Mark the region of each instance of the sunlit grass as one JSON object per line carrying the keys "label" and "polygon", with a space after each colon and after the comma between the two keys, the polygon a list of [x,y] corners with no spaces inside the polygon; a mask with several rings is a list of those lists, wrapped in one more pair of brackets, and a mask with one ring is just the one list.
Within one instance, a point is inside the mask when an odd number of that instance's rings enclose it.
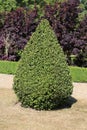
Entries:
{"label": "sunlit grass", "polygon": [[87,68],[79,67],[70,67],[71,77],[72,75],[72,80],[75,82],[87,82]]}
{"label": "sunlit grass", "polygon": [[8,61],[0,61],[0,73],[7,74],[15,74],[17,68],[17,64],[19,63],[15,62],[10,61],[12,62]]}
{"label": "sunlit grass", "polygon": [[[72,78],[73,82],[87,82],[87,68],[76,67],[70,66],[69,69],[70,67],[70,71]],[[18,63],[19,62],[5,61],[0,61],[0,73],[7,74],[13,74],[14,75],[16,71]]]}

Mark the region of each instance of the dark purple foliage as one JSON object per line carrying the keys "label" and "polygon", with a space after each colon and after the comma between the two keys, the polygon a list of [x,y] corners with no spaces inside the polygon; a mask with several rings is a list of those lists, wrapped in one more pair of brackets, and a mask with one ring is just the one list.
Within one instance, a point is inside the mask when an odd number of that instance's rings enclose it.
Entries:
{"label": "dark purple foliage", "polygon": [[87,15],[85,18],[80,24],[78,28],[74,33],[74,35],[77,41],[74,48],[78,48],[79,50],[79,54],[78,52],[76,56],[75,63],[76,65],[81,66],[87,67]]}
{"label": "dark purple foliage", "polygon": [[[49,20],[50,24],[55,32],[56,35],[63,49],[65,54],[67,57],[68,64],[73,64],[75,63],[72,63],[72,58],[73,54],[76,61],[77,58],[78,57],[83,53],[85,53],[86,46],[87,40],[87,19],[86,19],[82,22],[78,28],[77,30],[76,27],[77,23],[78,25],[78,15],[81,10],[79,8],[80,1],[78,0],[68,0],[68,2],[63,2],[62,4],[58,3],[54,4],[56,5],[50,6],[52,5],[47,5],[45,9],[45,17]],[[82,64],[81,62],[81,66],[83,66]],[[77,63],[75,62],[76,65]]]}
{"label": "dark purple foliage", "polygon": [[70,2],[70,0],[67,2],[63,2],[62,4],[58,3],[54,4],[56,5],[50,6],[52,5],[47,5],[45,9],[45,16],[49,21],[54,30],[56,34],[58,39],[60,40],[62,39],[62,35],[63,33],[67,33],[73,31],[74,31],[75,28],[77,23],[78,14],[80,10],[79,9],[78,7],[77,9],[78,5],[78,4],[72,0],[74,2]]}
{"label": "dark purple foliage", "polygon": [[[9,13],[5,15],[5,18],[4,23],[1,27],[0,32],[0,37],[3,37],[4,41],[3,39],[4,45],[4,53],[2,53],[2,58],[0,55],[0,59],[3,58],[1,59],[12,60],[16,60],[16,61],[20,59],[20,56],[21,52],[24,48],[24,47],[32,34],[35,30],[37,25],[37,22],[35,21],[37,17],[37,13],[36,9],[35,9],[30,12],[31,11],[27,11],[23,8],[19,8],[19,9],[12,11]],[[8,50],[8,54],[7,52]]]}
{"label": "dark purple foliage", "polygon": [[[79,7],[80,1],[78,0],[69,0],[66,2],[60,3],[56,3],[53,5],[47,5],[44,10],[45,14],[44,16],[50,23],[63,49],[67,59],[67,61],[69,65],[73,64],[74,65],[83,66],[87,67],[87,15],[85,18],[82,22],[78,24],[78,15],[80,11],[81,11]],[[24,8],[20,8],[8,13],[1,13],[0,16],[0,59],[7,60],[17,61],[20,59],[21,53],[23,50],[27,42],[30,38],[30,37],[35,30],[38,24],[37,9],[35,9],[31,11],[25,10]],[[77,24],[79,25],[77,29]]]}
{"label": "dark purple foliage", "polygon": [[0,37],[0,60],[1,60],[4,53],[4,46],[3,37]]}

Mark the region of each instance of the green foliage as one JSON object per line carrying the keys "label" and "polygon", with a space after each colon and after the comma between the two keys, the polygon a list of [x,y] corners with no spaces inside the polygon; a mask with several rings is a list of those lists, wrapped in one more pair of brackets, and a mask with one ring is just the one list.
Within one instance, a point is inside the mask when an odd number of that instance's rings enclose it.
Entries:
{"label": "green foliage", "polygon": [[56,108],[62,105],[66,102],[68,97],[71,95],[73,87],[71,81],[71,77],[69,73],[69,69],[65,60],[65,57],[61,48],[54,33],[51,28],[48,21],[46,20],[42,20],[40,24],[37,28],[35,33],[32,36],[29,42],[26,46],[23,53],[20,61],[18,67],[15,78],[14,79],[14,83],[13,87],[17,95],[23,106],[27,107],[29,106],[33,108],[41,110],[45,109],[48,110]]}
{"label": "green foliage", "polygon": [[81,2],[80,7],[82,11],[81,12],[79,15],[79,19],[81,22],[84,18],[86,14],[87,16],[87,0],[81,0]]}
{"label": "green foliage", "polygon": [[81,2],[84,6],[84,7],[87,11],[87,0],[81,0]]}
{"label": "green foliage", "polygon": [[43,1],[39,0],[16,0],[17,3],[21,6],[33,7],[34,5],[35,4],[40,6],[44,6],[44,4],[54,4],[56,2],[63,2],[68,0],[41,0]]}
{"label": "green foliage", "polygon": [[21,6],[26,8],[27,9],[34,9],[35,5],[38,9],[38,13],[39,17],[43,16],[44,12],[43,8],[44,8],[46,4],[54,4],[56,2],[63,2],[68,0],[16,0],[18,6]]}
{"label": "green foliage", "polygon": [[46,4],[54,4],[56,2],[62,2],[66,0],[41,0],[43,1],[39,0],[0,0],[0,12],[6,12],[4,11],[8,12],[17,8],[18,7],[24,7],[29,10],[34,9],[35,5],[38,9],[38,12],[39,16],[43,16],[43,9]]}
{"label": "green foliage", "polygon": [[8,11],[12,11],[11,10],[16,8],[16,4],[17,4],[15,0],[0,0],[0,12]]}
{"label": "green foliage", "polygon": [[47,4],[54,4],[56,2],[63,2],[68,0],[45,0]]}

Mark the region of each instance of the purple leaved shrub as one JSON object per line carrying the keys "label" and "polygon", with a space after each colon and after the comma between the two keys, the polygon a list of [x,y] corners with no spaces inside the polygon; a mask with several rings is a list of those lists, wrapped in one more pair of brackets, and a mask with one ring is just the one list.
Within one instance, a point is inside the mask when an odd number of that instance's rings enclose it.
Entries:
{"label": "purple leaved shrub", "polygon": [[[78,0],[68,0],[66,3],[66,1],[62,3],[56,3],[53,5],[46,5],[44,9],[44,18],[48,20],[54,31],[60,44],[63,49],[65,56],[66,54],[66,59],[69,65],[74,65],[87,67],[87,15],[80,23],[79,20],[79,13],[81,12],[80,5],[79,7],[80,1]],[[23,8],[19,8],[17,9],[12,11],[8,13],[4,12],[0,14],[0,59],[4,60],[8,60],[17,61],[20,59],[21,55],[22,52],[27,42],[30,38],[30,37],[35,30],[40,20],[38,17],[38,9],[36,8],[33,10],[29,11]]]}
{"label": "purple leaved shrub", "polygon": [[[47,18],[54,31],[56,35],[58,40],[59,40],[60,44],[62,47],[66,56],[68,64],[71,65],[87,66],[87,60],[86,56],[87,50],[86,52],[87,44],[87,19],[83,20],[82,22],[78,24],[78,17],[81,10],[79,7],[80,1],[73,0],[69,0],[66,2],[61,3],[63,4],[57,3],[56,3],[53,5],[47,5],[45,9],[45,18]],[[78,25],[80,26],[77,26]]]}
{"label": "purple leaved shrub", "polygon": [[76,42],[74,49],[75,47],[78,48],[79,52],[78,54],[77,52],[76,59],[74,60],[76,65],[79,66],[87,67],[87,15],[80,24],[76,31],[74,33],[75,36],[77,41]]}
{"label": "purple leaved shrub", "polygon": [[6,14],[4,19],[4,23],[2,25],[0,29],[0,37],[1,37],[0,39],[2,39],[3,36],[3,40],[1,40],[0,44],[1,47],[2,45],[4,49],[3,50],[1,53],[3,53],[0,55],[0,59],[10,60],[14,61],[18,61],[20,58],[21,52],[23,51],[24,47],[29,39],[30,39],[30,37],[35,30],[37,26],[38,22],[36,21],[37,15],[37,10],[35,9],[31,11],[28,11],[23,8],[19,8]]}

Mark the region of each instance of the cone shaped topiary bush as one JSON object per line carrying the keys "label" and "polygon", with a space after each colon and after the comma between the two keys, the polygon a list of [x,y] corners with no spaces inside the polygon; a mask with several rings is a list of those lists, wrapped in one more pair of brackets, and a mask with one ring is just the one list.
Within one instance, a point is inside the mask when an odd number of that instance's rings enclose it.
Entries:
{"label": "cone shaped topiary bush", "polygon": [[67,64],[65,60],[65,57],[61,48],[53,31],[50,26],[48,21],[44,19],[41,22],[38,26],[35,33],[34,32],[30,40],[26,46],[23,53],[22,54],[15,77],[14,78],[14,83],[13,87],[17,95],[19,100],[22,104],[23,106],[28,107],[29,107],[40,110],[47,110],[54,109],[65,103],[72,93],[73,88],[71,80],[71,77],[69,73],[69,69]]}

